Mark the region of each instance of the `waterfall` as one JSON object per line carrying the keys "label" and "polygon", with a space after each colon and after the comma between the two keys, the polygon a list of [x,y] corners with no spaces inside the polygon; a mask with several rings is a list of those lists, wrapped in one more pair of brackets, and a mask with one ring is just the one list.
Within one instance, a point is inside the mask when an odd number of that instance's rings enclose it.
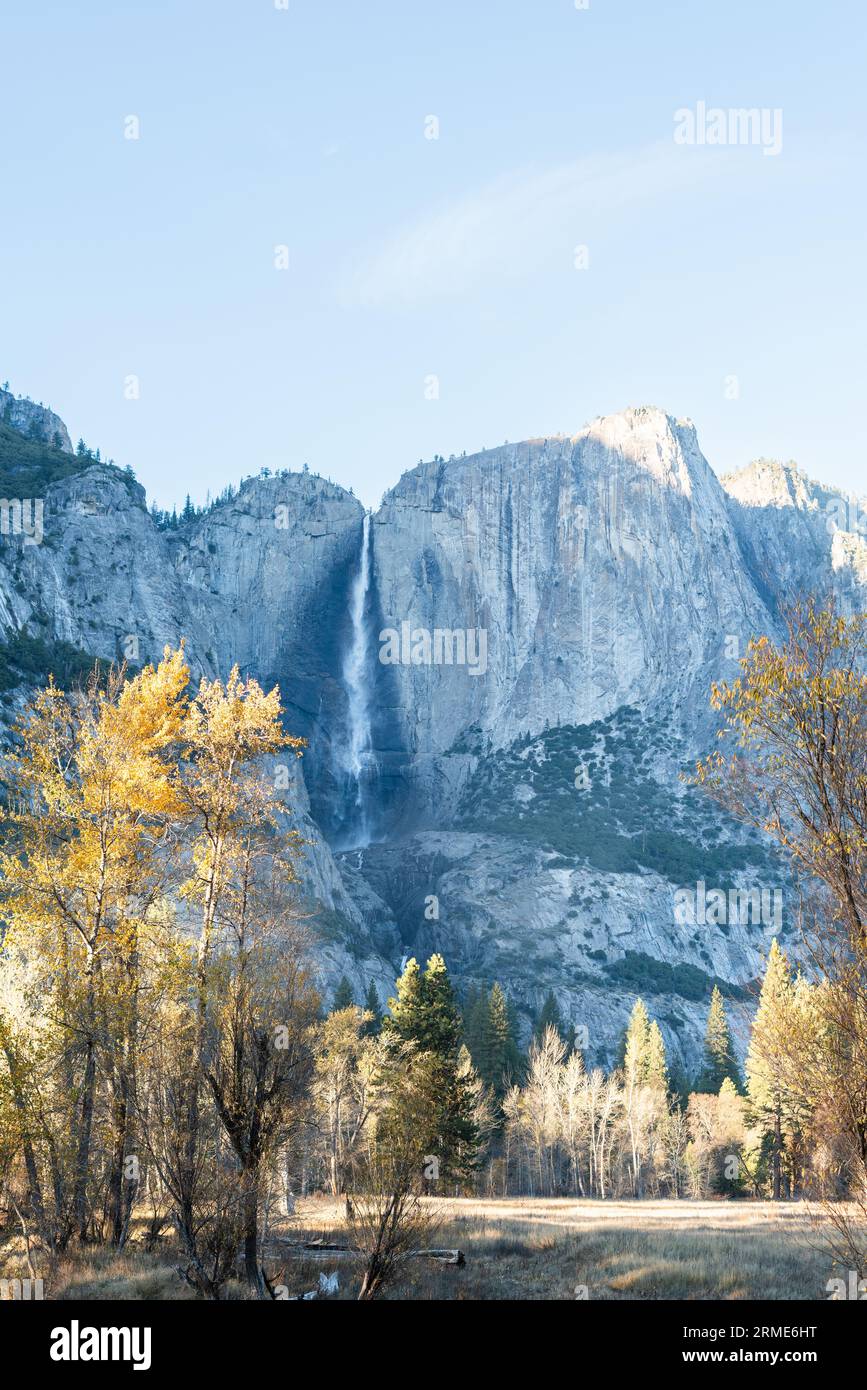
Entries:
{"label": "waterfall", "polygon": [[365,777],[370,756],[371,738],[368,679],[369,673],[368,641],[364,618],[370,578],[370,514],[364,512],[360,563],[352,584],[350,596],[351,639],[343,667],[343,677],[348,699],[348,727],[346,769],[351,784],[354,788],[353,840],[355,844],[368,844],[370,834],[367,814]]}

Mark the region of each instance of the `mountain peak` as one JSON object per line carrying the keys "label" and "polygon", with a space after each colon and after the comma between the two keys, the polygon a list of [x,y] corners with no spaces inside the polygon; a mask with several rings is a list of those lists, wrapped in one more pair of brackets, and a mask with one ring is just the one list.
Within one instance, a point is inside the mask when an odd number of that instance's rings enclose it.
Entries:
{"label": "mountain peak", "polygon": [[683,434],[695,436],[695,427],[691,419],[675,417],[657,405],[645,404],[634,406],[628,406],[617,412],[596,417],[572,438],[577,440],[588,437],[597,437],[607,443],[620,444],[630,435],[648,440],[654,438],[658,440],[673,439]]}
{"label": "mountain peak", "polygon": [[783,461],[761,457],[752,461],[743,468],[727,474],[721,478],[722,487],[736,501],[747,507],[792,507],[801,511],[827,511],[835,499],[843,498],[840,490],[811,479],[793,460]]}

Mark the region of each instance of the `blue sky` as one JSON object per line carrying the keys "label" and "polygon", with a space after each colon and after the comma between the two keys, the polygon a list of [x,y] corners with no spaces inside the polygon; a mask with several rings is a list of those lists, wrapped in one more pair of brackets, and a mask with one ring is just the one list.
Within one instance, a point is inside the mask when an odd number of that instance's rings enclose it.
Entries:
{"label": "blue sky", "polygon": [[[285,0],[150,0],[147,5],[7,1],[3,22],[0,379],[54,407],[86,441],[134,470],[161,505],[204,496],[260,468],[311,466],[373,503],[417,459],[579,428],[596,415],[647,402],[695,419],[705,454],[720,472],[762,454],[798,460],[815,476],[865,492],[864,329],[864,16],[850,3],[594,0],[582,11],[570,0]],[[768,157],[759,146],[687,146],[674,143],[675,110],[707,106],[782,109],[783,150]],[[140,139],[123,138],[128,115],[140,119]],[[140,399],[124,398],[128,377],[139,378]],[[287,246],[288,270],[275,267],[275,247]],[[575,247],[587,246],[587,269],[575,269]]]}

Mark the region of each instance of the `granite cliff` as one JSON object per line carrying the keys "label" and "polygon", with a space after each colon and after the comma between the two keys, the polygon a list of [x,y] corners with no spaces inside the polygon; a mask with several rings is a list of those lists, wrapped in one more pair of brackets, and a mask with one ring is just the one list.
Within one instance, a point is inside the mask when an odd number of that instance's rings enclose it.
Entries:
{"label": "granite cliff", "polygon": [[[442,950],[460,983],[500,980],[516,1001],[524,1028],[550,987],[570,1021],[587,1030],[589,1055],[610,1060],[635,993],[644,993],[673,1055],[694,1066],[712,980],[721,981],[742,1031],[769,938],[793,932],[782,870],[764,845],[724,819],[677,778],[710,741],[707,689],[714,678],[732,676],[752,634],[777,631],[780,597],[833,588],[846,608],[867,607],[867,507],[785,465],[762,460],[721,481],[703,458],[693,424],[645,407],[595,421],[574,436],[541,439],[419,466],[404,475],[369,521],[349,492],[308,472],[256,476],[210,510],[168,530],[148,511],[143,490],[129,473],[71,451],[65,426],[48,411],[0,393],[3,534],[0,538],[0,635],[6,724],[47,663],[97,657],[142,663],[184,637],[194,674],[225,672],[232,663],[282,689],[287,726],[310,744],[285,796],[308,840],[304,900],[318,931],[325,982],[346,972],[360,997],[372,977],[384,998],[405,955]],[[723,922],[678,921],[674,894],[701,886],[742,894]],[[32,501],[41,503],[41,537],[25,526]],[[766,912],[745,895],[767,893]]]}

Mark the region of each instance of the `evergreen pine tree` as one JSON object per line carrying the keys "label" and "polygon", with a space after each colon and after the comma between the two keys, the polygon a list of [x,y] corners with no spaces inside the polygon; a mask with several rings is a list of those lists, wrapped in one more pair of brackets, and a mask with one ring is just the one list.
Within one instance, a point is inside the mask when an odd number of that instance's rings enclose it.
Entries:
{"label": "evergreen pine tree", "polygon": [[772,1190],[774,1200],[780,1200],[782,1193],[782,1160],[784,1144],[785,1097],[785,1066],[787,1054],[787,1037],[792,996],[792,984],[788,960],[774,937],[768,956],[765,975],[753,1024],[746,1062],[747,1088],[750,1113],[763,1134],[762,1149],[770,1155],[772,1171]]}
{"label": "evergreen pine tree", "polygon": [[553,990],[549,990],[538,1016],[533,1031],[533,1040],[539,1042],[543,1037],[548,1026],[553,1027],[561,1040],[566,1041],[566,1031],[560,1010]]}
{"label": "evergreen pine tree", "polygon": [[513,1001],[507,997],[507,1007],[511,1042],[509,1052],[510,1061],[514,1066],[514,1073],[511,1078],[511,1084],[523,1084],[527,1071],[527,1056],[521,1049],[518,1042],[519,1032],[519,1022],[517,1010]]}
{"label": "evergreen pine tree", "polygon": [[658,1023],[650,1020],[644,1001],[637,998],[621,1043],[619,1064],[625,1075],[628,1085],[635,1087],[648,1086],[668,1092],[670,1086],[664,1042]]}
{"label": "evergreen pine tree", "polygon": [[696,1084],[696,1091],[717,1094],[727,1077],[738,1090],[742,1089],[742,1081],[737,1061],[735,1057],[722,994],[715,984],[711,998],[705,1034],[703,1063],[702,1070]]}
{"label": "evergreen pine tree", "polygon": [[669,1074],[669,1093],[677,1102],[681,1109],[685,1109],[688,1104],[690,1095],[696,1090],[696,1086],[688,1076],[681,1063],[674,1061],[671,1066]]}
{"label": "evergreen pine tree", "polygon": [[481,1031],[478,1070],[483,1082],[490,1087],[499,1102],[510,1086],[519,1079],[523,1069],[520,1053],[513,1033],[513,1021],[505,995],[499,983],[495,982],[488,996],[483,997],[481,1011]]}
{"label": "evergreen pine tree", "polygon": [[386,1001],[389,1012],[383,1019],[383,1033],[402,1041],[412,1041],[421,1046],[419,1031],[423,1006],[421,989],[422,975],[417,960],[412,956],[406,963],[403,972],[397,980],[395,996]]}
{"label": "evergreen pine tree", "polygon": [[474,1101],[469,1077],[459,1067],[462,1024],[443,956],[434,953],[429,960],[423,974],[414,958],[410,959],[396,985],[396,996],[389,1000],[390,1015],[383,1020],[383,1034],[399,1042],[411,1043],[432,1059],[436,1074],[438,1100],[430,1117],[430,1153],[438,1159],[441,1177],[462,1180],[469,1178],[474,1170],[478,1147],[478,1135],[473,1115]]}
{"label": "evergreen pine tree", "polygon": [[658,1023],[654,1020],[649,1026],[647,1036],[647,1045],[644,1059],[643,1074],[643,1081],[655,1090],[667,1092],[669,1084],[664,1042]]}
{"label": "evergreen pine tree", "polygon": [[463,1025],[463,1037],[474,1066],[481,1076],[484,1026],[487,1008],[485,994],[474,985],[467,990],[462,1009]]}
{"label": "evergreen pine tree", "polygon": [[372,1020],[364,1024],[360,1034],[365,1037],[377,1036],[381,1030],[382,1022],[382,1013],[375,981],[371,980],[367,992],[364,1005],[364,1010],[373,1016]]}
{"label": "evergreen pine tree", "polygon": [[638,997],[631,1013],[622,1044],[622,1067],[630,1084],[642,1084],[645,1078],[645,1070],[648,1047],[648,1038],[650,1023],[646,1008],[642,999]]}
{"label": "evergreen pine tree", "polygon": [[337,985],[334,996],[332,1011],[337,1012],[352,1006],[356,1003],[352,986],[347,977],[343,975]]}

